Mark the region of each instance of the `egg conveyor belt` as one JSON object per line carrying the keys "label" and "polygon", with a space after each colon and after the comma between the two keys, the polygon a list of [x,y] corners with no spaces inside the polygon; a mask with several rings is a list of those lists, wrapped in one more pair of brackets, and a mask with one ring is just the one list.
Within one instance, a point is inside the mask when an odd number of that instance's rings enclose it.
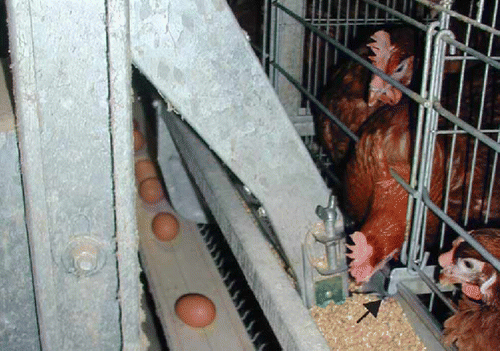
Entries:
{"label": "egg conveyor belt", "polygon": [[[138,195],[136,205],[137,217],[140,245],[140,253],[142,264],[148,278],[151,291],[155,301],[156,309],[163,326],[169,349],[175,350],[254,350],[254,346],[234,305],[230,295],[196,224],[180,217],[173,209],[163,196],[157,203],[147,203]],[[176,313],[176,303],[178,299],[187,294],[199,294],[208,298],[215,306],[215,317],[208,325],[202,327],[190,325],[182,320],[183,316]],[[178,222],[178,233],[174,237],[170,237],[165,240],[159,240],[153,232],[152,221],[159,212],[174,215]],[[146,158],[143,156],[136,156],[136,161]]]}

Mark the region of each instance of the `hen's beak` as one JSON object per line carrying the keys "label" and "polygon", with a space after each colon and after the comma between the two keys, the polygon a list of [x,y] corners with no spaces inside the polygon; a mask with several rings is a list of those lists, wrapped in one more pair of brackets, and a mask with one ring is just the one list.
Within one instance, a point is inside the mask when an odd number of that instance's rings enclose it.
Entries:
{"label": "hen's beak", "polygon": [[438,259],[439,265],[443,268],[452,264],[452,260],[456,247],[453,248],[453,249],[447,252],[440,255]]}
{"label": "hen's beak", "polygon": [[[482,300],[482,293],[479,286],[473,283],[468,283],[475,280],[475,277],[465,274],[458,269],[455,265],[446,265],[443,269],[439,277],[439,282],[444,285],[455,284],[461,284],[462,292],[470,298],[477,300]],[[441,257],[448,254],[447,252],[439,257],[441,265]]]}
{"label": "hen's beak", "polygon": [[396,105],[400,100],[402,96],[401,92],[378,76],[374,76],[370,84],[370,87],[368,99],[368,106],[372,107],[376,105],[379,101],[385,104]]}

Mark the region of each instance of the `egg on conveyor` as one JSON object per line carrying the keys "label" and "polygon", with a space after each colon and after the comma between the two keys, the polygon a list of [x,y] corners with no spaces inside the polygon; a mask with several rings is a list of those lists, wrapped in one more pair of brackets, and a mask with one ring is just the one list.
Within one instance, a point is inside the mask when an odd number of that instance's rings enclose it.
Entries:
{"label": "egg on conveyor", "polygon": [[149,204],[153,204],[158,202],[164,198],[164,194],[162,186],[158,178],[150,178],[142,181],[139,186],[139,194],[142,199]]}
{"label": "egg on conveyor", "polygon": [[152,219],[152,228],[153,232],[157,239],[164,242],[173,240],[178,234],[179,230],[179,223],[175,216],[169,213],[164,212],[160,212]]}
{"label": "egg on conveyor", "polygon": [[156,168],[154,163],[150,160],[146,159],[141,159],[143,160],[138,160],[135,164],[135,174],[137,182],[137,183],[141,183],[144,180],[150,178],[156,178],[157,176]]}
{"label": "egg on conveyor", "polygon": [[145,140],[143,135],[140,131],[136,130],[133,131],[134,147],[134,151],[137,151],[141,149],[145,144]]}
{"label": "egg on conveyor", "polygon": [[216,316],[216,308],[214,303],[204,295],[195,293],[189,293],[178,298],[175,304],[175,311],[178,317],[186,324],[192,327],[199,328],[205,327],[212,323]]}

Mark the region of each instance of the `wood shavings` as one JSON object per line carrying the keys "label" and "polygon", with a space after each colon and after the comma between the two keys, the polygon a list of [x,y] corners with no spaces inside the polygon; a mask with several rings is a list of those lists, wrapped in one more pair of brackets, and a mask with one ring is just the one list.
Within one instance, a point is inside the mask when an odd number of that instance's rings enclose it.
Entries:
{"label": "wood shavings", "polygon": [[427,349],[415,333],[398,303],[392,298],[388,298],[382,301],[377,317],[370,314],[357,323],[357,322],[367,311],[363,304],[378,300],[378,296],[365,294],[355,294],[342,305],[336,305],[332,302],[325,308],[314,306],[311,310],[311,314],[321,332],[324,336],[332,350],[353,351],[363,350],[388,351],[393,350],[422,351]]}

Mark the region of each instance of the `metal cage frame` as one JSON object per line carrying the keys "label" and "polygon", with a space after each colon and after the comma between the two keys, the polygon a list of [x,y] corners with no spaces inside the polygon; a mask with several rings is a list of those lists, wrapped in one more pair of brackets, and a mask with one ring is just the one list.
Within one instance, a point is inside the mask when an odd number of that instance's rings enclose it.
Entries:
{"label": "metal cage frame", "polygon": [[[358,137],[322,105],[317,97],[318,89],[327,82],[327,63],[338,63],[339,54],[360,63],[398,88],[418,106],[416,139],[410,183],[406,183],[395,171],[391,173],[410,194],[407,216],[408,223],[412,223],[401,253],[401,259],[406,267],[392,271],[388,292],[408,294],[431,293],[425,308],[432,316],[437,304],[443,304],[452,311],[456,311],[456,306],[445,293],[446,289],[438,284],[435,277],[436,267],[428,264],[429,253],[424,250],[425,232],[425,218],[431,211],[442,220],[439,248],[443,250],[443,242],[452,235],[460,236],[480,252],[496,269],[500,269],[500,262],[466,232],[471,227],[468,218],[472,188],[472,177],[466,191],[465,220],[459,224],[447,215],[447,197],[442,208],[430,200],[429,191],[435,142],[440,135],[451,135],[454,144],[458,134],[465,134],[474,140],[474,148],[471,154],[472,169],[483,166],[476,164],[478,143],[485,145],[492,154],[492,166],[489,173],[486,216],[482,220],[481,226],[491,225],[489,214],[496,177],[496,167],[500,150],[500,128],[497,120],[487,121],[484,113],[489,82],[495,79],[500,65],[498,54],[498,1],[481,1],[465,9],[455,9],[452,1],[433,2],[424,0],[407,1],[341,0],[311,0],[298,5],[292,1],[266,1],[264,9],[265,24],[262,43],[270,43],[262,51],[262,60],[280,97],[286,93],[282,87],[287,84],[295,86],[295,109],[291,116],[299,132],[309,146],[313,146],[314,132],[313,127],[305,128],[297,122],[309,118],[308,123],[312,124],[311,106],[314,105],[333,120],[352,140],[357,141]],[[425,38],[420,76],[421,82],[419,92],[403,86],[378,70],[353,52],[351,46],[359,26],[377,26],[389,22],[402,23],[421,31]],[[463,88],[468,78],[466,66],[473,62],[483,73],[478,96],[479,105],[473,118],[474,123],[460,115],[460,109],[465,100]],[[290,20],[302,26],[303,51],[296,56],[302,59],[303,66],[293,67],[287,49],[283,55],[280,51],[287,42],[284,27]],[[459,82],[456,86],[456,104],[444,106],[444,97],[451,89],[442,87],[445,80],[445,65],[452,62],[459,63]],[[331,164],[325,154],[314,145],[312,153],[326,177]],[[482,45],[472,41],[473,32],[481,36],[486,43]],[[451,165],[448,169],[446,195],[450,190]],[[454,34],[458,27],[462,30],[460,38]],[[281,99],[285,104],[291,101],[288,96]],[[421,283],[412,285],[416,278]],[[484,14],[485,5],[490,13]],[[443,119],[448,123],[437,123]]]}

